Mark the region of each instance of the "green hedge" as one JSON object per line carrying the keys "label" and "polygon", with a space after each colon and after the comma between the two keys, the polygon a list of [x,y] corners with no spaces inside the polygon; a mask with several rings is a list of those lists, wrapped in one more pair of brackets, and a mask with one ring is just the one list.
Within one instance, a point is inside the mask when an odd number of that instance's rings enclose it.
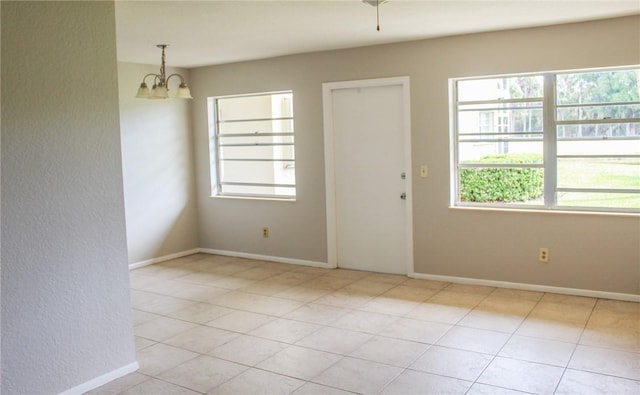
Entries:
{"label": "green hedge", "polygon": [[[537,168],[463,168],[460,172],[460,195],[462,201],[475,202],[519,202],[535,199],[541,197],[543,193],[543,169]],[[473,163],[490,164],[542,163],[542,156],[533,154],[504,154],[500,155],[488,155]]]}

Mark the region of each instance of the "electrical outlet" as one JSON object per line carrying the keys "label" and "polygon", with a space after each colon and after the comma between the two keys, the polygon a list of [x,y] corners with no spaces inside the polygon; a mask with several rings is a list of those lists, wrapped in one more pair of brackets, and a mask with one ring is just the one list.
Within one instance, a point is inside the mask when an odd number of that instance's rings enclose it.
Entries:
{"label": "electrical outlet", "polygon": [[262,234],[264,238],[268,238],[269,236],[269,228],[267,227],[263,227],[262,230]]}
{"label": "electrical outlet", "polygon": [[540,248],[539,251],[539,261],[542,262],[549,262],[549,249],[547,248]]}

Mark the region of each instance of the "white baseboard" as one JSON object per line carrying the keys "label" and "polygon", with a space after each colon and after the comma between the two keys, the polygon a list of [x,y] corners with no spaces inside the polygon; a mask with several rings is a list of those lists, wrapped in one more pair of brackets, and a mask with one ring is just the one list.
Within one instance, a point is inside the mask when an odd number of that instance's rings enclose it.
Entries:
{"label": "white baseboard", "polygon": [[134,372],[138,370],[139,366],[138,362],[134,362],[128,365],[127,365],[101,376],[97,377],[78,386],[72,388],[61,393],[60,395],[80,395],[106,384],[112,381]]}
{"label": "white baseboard", "polygon": [[199,248],[192,249],[183,251],[147,260],[129,264],[129,270],[130,270],[162,262],[198,253],[200,250]]}
{"label": "white baseboard", "polygon": [[255,254],[221,250],[200,248],[197,252],[203,253],[235,257],[269,261],[290,264],[323,268],[335,268],[328,263],[313,261],[290,258],[271,256]]}
{"label": "white baseboard", "polygon": [[434,275],[418,273],[409,273],[408,276],[413,278],[449,282],[463,284],[488,286],[492,287],[507,288],[532,291],[561,294],[599,298],[619,300],[636,302],[640,302],[640,295],[581,289],[558,287],[532,284],[509,282],[504,281],[488,280],[452,276]]}

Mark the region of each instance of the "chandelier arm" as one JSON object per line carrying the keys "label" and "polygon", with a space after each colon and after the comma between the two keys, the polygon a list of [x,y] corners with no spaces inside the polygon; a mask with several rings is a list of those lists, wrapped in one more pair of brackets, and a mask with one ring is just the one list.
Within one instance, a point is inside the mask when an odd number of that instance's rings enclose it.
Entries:
{"label": "chandelier arm", "polygon": [[175,76],[179,77],[180,81],[180,85],[185,85],[184,80],[184,79],[180,74],[176,73],[169,75],[166,79],[166,83],[168,87],[169,78],[170,79]]}

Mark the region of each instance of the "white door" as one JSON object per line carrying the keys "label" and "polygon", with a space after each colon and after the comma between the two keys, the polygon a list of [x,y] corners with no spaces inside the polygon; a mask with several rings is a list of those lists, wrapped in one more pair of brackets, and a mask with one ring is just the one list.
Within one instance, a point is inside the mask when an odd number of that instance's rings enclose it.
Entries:
{"label": "white door", "polygon": [[387,273],[406,274],[413,271],[412,263],[411,176],[408,78],[392,78],[386,79],[330,83],[324,84],[325,140],[325,153],[327,184],[327,215],[329,255],[329,263],[338,267]]}

